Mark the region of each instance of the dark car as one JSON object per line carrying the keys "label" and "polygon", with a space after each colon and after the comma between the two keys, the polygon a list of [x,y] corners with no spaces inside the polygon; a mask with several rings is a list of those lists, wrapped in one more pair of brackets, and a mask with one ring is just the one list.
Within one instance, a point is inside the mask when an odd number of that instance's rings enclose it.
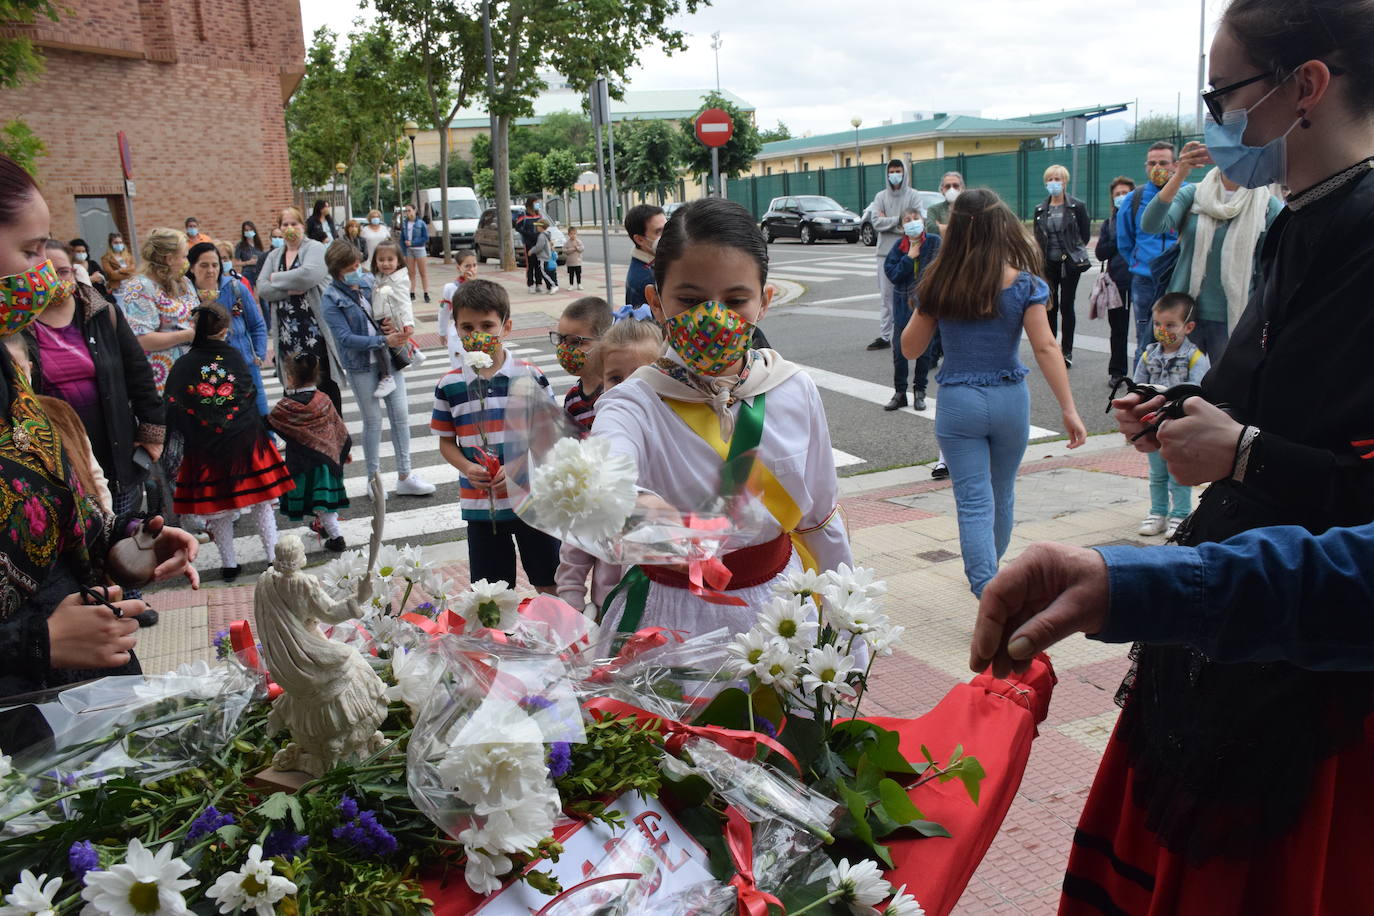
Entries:
{"label": "dark car", "polygon": [[801,195],[774,198],[759,225],[766,240],[771,243],[778,238],[797,238],[805,244],[811,244],[819,239],[843,238],[850,243],[856,243],[859,238],[861,217],[845,208],[831,198],[820,196]]}
{"label": "dark car", "polygon": [[[877,244],[877,232],[871,222],[871,212],[866,208],[862,217],[862,223],[860,233],[860,238],[864,245],[872,247]],[[917,190],[923,213],[933,206],[943,201],[943,196],[937,192]]]}
{"label": "dark car", "polygon": [[[500,248],[499,229],[496,219],[497,209],[488,207],[480,216],[474,236],[473,249],[479,263],[485,263],[490,258],[500,259]],[[551,222],[551,234],[558,256],[558,263],[563,264],[566,260],[561,248],[566,237],[550,217],[544,216]],[[517,232],[515,240],[515,255],[518,266],[523,268],[525,264],[524,249]],[[526,212],[523,206],[511,206],[510,215],[512,223]]]}

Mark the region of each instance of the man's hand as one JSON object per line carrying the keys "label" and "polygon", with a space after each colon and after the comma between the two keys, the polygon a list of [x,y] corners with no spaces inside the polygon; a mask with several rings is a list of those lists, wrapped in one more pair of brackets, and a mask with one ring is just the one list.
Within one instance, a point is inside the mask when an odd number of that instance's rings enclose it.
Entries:
{"label": "man's hand", "polygon": [[1023,672],[1037,653],[1077,632],[1091,633],[1099,631],[1105,622],[1109,599],[1109,584],[1105,560],[1094,550],[1053,543],[1036,543],[1001,571],[985,588],[981,598],[970,651],[970,669],[980,673],[991,665],[994,676],[1004,677],[1012,671]]}

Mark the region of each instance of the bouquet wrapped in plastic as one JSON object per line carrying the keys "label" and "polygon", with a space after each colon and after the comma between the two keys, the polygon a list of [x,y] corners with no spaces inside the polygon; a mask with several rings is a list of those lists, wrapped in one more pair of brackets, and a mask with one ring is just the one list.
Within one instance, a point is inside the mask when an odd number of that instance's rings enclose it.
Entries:
{"label": "bouquet wrapped in plastic", "polygon": [[658,628],[647,628],[629,637],[614,658],[597,662],[579,688],[584,697],[611,698],[670,720],[690,723],[720,690],[738,681],[726,671],[732,635],[725,627],[689,638],[682,632]]}

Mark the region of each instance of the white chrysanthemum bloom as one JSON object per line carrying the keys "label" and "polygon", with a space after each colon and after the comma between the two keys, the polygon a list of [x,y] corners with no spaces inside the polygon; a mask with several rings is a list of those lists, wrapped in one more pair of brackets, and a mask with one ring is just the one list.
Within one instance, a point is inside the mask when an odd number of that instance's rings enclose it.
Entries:
{"label": "white chrysanthemum bloom", "polygon": [[508,632],[514,629],[518,621],[519,597],[503,579],[493,583],[483,579],[471,584],[468,591],[457,596],[454,600],[452,609],[464,619],[469,627],[493,629]]}
{"label": "white chrysanthemum bloom", "polygon": [[870,621],[880,613],[876,603],[859,592],[849,592],[836,585],[832,584],[826,587],[823,593],[824,606],[827,622],[835,628],[852,632],[862,632],[866,621]]}
{"label": "white chrysanthemum bloom", "polygon": [[406,578],[406,574],[410,567],[408,559],[401,549],[391,544],[383,544],[379,549],[377,562],[374,568],[374,580],[389,588],[392,583]]}
{"label": "white chrysanthemum bloom", "polygon": [[876,916],[874,905],[885,899],[892,891],[890,884],[882,877],[876,863],[871,860],[860,860],[851,866],[847,859],[843,859],[834,868],[827,883],[828,892],[840,892],[837,902],[845,904],[855,916]]}
{"label": "white chrysanthemum bloom", "polygon": [[794,595],[770,598],[759,614],[756,629],[767,635],[779,638],[791,648],[799,651],[814,645],[818,624],[812,617],[815,608],[803,604],[803,599]]}
{"label": "white chrysanthemum bloom", "polygon": [[366,573],[366,557],[359,551],[348,551],[325,564],[317,574],[319,580],[326,590],[335,598],[340,598],[353,593]]}
{"label": "white chrysanthemum bloom", "polygon": [[790,651],[784,643],[775,640],[765,650],[759,661],[753,667],[753,673],[761,683],[774,686],[785,691],[794,689],[798,683],[798,668],[801,660]]}
{"label": "white chrysanthemum bloom", "polygon": [[408,706],[413,718],[418,716],[421,708],[432,692],[445,667],[443,662],[435,653],[422,650],[398,648],[392,656],[391,663],[395,684],[388,687],[386,695],[389,701],[400,699]]}
{"label": "white chrysanthemum bloom", "polygon": [[287,895],[296,893],[298,887],[287,878],[273,874],[272,860],[262,861],[262,846],[254,844],[250,849],[247,859],[239,870],[226,872],[219,877],[208,892],[208,896],[219,904],[220,914],[256,909],[257,916],[275,916],[275,904]]}
{"label": "white chrysanthemum bloom", "polygon": [[821,594],[825,586],[831,582],[829,575],[823,572],[818,572],[802,569],[788,574],[774,581],[772,589],[775,594],[783,597],[794,596],[804,599]]}
{"label": "white chrysanthemum bloom", "polygon": [[899,642],[906,628],[902,626],[892,625],[887,617],[883,616],[880,621],[864,634],[864,639],[873,653],[880,656],[890,656],[893,651],[893,647]]}
{"label": "white chrysanthemum bloom", "polygon": [[488,698],[473,716],[450,736],[449,745],[436,769],[441,783],[473,806],[479,816],[505,809],[545,795],[550,790],[543,733],[530,717],[514,703]]}
{"label": "white chrysanthemum bloom", "polygon": [[727,666],[733,676],[742,677],[749,674],[762,659],[775,639],[756,628],[735,637],[727,647],[728,657]]}
{"label": "white chrysanthemum bloom", "polygon": [[898,889],[884,912],[884,916],[926,916],[926,912],[913,895],[905,894],[906,884]]}
{"label": "white chrysanthemum bloom", "polygon": [[489,895],[500,889],[502,884],[500,877],[510,872],[513,866],[512,860],[508,856],[488,854],[477,848],[469,847],[466,851],[465,880],[470,888],[475,892],[482,895]]}
{"label": "white chrysanthemum bloom", "polygon": [[887,588],[886,582],[876,578],[876,570],[869,568],[856,566],[852,568],[842,562],[836,569],[827,573],[832,583],[847,592],[863,594],[866,598],[875,599],[886,594]]}
{"label": "white chrysanthemum bloom", "polygon": [[422,575],[419,585],[420,589],[428,596],[435,609],[436,614],[450,608],[455,598],[462,590],[446,577],[435,570],[427,569]]}
{"label": "white chrysanthemum bloom", "polygon": [[802,690],[809,695],[820,689],[824,699],[832,699],[837,696],[847,696],[852,692],[846,681],[847,675],[856,668],[853,656],[842,654],[834,644],[823,647],[810,649],[807,654],[802,679]]}
{"label": "white chrysanthemum bloom", "polygon": [[530,496],[523,510],[548,528],[573,533],[589,541],[603,541],[620,535],[636,504],[638,471],[634,460],[629,455],[613,451],[609,438],[564,438],[557,443],[543,461],[533,468],[530,478]]}
{"label": "white chrysanthemum bloom", "polygon": [[407,544],[399,548],[402,560],[402,577],[417,583],[421,581],[430,568],[430,563],[424,557],[423,548]]}
{"label": "white chrysanthemum bloom", "polygon": [[125,862],[114,866],[106,871],[88,871],[85,876],[82,897],[90,905],[85,909],[95,916],[193,916],[187,907],[182,892],[197,884],[197,880],[180,877],[192,869],[179,858],[173,858],[172,844],[164,844],[155,855],[144,848],[140,840],[132,839],[128,845]]}
{"label": "white chrysanthemum bloom", "polygon": [[493,360],[490,355],[482,351],[464,351],[463,356],[464,362],[469,369],[476,370],[490,368],[493,364]]}
{"label": "white chrysanthemum bloom", "polygon": [[55,912],[54,898],[63,883],[59,876],[49,880],[47,874],[36,876],[28,869],[21,871],[20,880],[3,899],[5,906],[0,906],[0,916],[54,916]]}

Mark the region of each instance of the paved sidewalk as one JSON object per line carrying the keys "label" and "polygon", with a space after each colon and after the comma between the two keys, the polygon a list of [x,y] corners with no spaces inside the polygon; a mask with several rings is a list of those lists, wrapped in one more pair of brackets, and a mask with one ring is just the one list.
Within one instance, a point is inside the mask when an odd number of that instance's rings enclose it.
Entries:
{"label": "paved sidewalk", "polygon": [[[885,609],[907,629],[901,650],[876,667],[868,712],[911,717],[928,711],[954,684],[967,679],[968,644],[977,607],[962,572],[953,495],[948,481],[930,481],[927,467],[911,467],[842,479],[842,502],[858,563],[875,568],[890,586]],[[955,912],[959,914],[1053,914],[1074,826],[1116,716],[1113,695],[1127,667],[1126,647],[1098,644],[1077,636],[1051,652],[1059,679],[1048,719],[1041,727],[1021,789],[1000,833]],[[1030,448],[1018,482],[1018,519],[1008,556],[1013,557],[1033,541],[1049,539],[1082,545],[1147,542],[1133,534],[1148,508],[1145,457],[1122,445],[1118,435],[1092,437],[1083,448],[1070,452],[1059,442]],[[210,640],[216,631],[252,613],[252,586],[162,589],[149,596],[163,622],[141,634],[140,654],[146,671],[161,671],[187,660],[211,657]],[[427,547],[425,553],[457,581],[467,581],[465,545],[460,541]]]}

